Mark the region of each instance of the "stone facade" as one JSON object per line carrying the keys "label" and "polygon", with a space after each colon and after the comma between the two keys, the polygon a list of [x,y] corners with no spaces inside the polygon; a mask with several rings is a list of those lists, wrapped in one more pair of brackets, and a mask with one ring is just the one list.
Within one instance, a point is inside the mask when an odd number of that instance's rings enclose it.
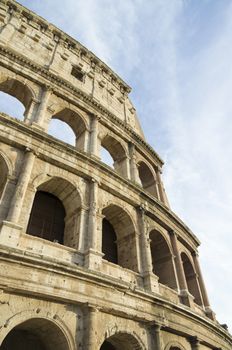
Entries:
{"label": "stone facade", "polygon": [[[0,5],[0,90],[17,98],[25,107],[24,120],[21,121],[0,112],[0,265],[0,342],[2,350],[20,349],[100,350],[230,350],[232,346],[231,336],[216,320],[209,303],[198,260],[199,241],[184,223],[171,211],[161,178],[161,170],[163,162],[156,152],[146,143],[135,110],[128,97],[131,88],[92,53],[65,33],[14,1],[1,0]],[[71,126],[76,138],[76,146],[71,146],[49,135],[47,131],[52,118],[60,120]],[[50,224],[53,229],[41,228],[41,221],[46,226],[46,210],[41,204],[43,199],[53,201],[65,213],[62,225],[56,223],[63,218],[60,213]],[[114,161],[114,170],[100,160],[101,146],[108,150]],[[54,234],[54,226],[59,232],[59,239]]]}

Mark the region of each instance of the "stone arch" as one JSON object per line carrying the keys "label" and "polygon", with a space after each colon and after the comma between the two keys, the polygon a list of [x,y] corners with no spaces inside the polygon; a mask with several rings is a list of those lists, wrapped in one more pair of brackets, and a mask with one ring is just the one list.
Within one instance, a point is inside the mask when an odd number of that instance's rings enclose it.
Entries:
{"label": "stone arch", "polygon": [[121,175],[126,177],[128,176],[127,165],[127,152],[124,146],[116,137],[109,134],[105,134],[101,139],[101,146],[107,150],[111,156],[114,162],[113,166],[115,170],[116,171]]}
{"label": "stone arch", "polygon": [[196,272],[190,259],[186,253],[182,251],[181,256],[182,261],[185,277],[188,288],[188,290],[190,293],[194,298],[195,303],[199,305],[202,305],[202,300],[199,286]]}
{"label": "stone arch", "polygon": [[145,350],[145,346],[144,345],[140,339],[135,333],[131,333],[122,331],[119,331],[107,337],[102,344],[100,348],[100,350]]}
{"label": "stone arch", "polygon": [[152,195],[158,198],[158,196],[156,184],[156,176],[154,170],[155,169],[152,169],[150,165],[148,165],[144,160],[143,162],[142,160],[137,163],[138,168],[138,172],[142,187],[148,192]]}
{"label": "stone arch", "polygon": [[35,94],[31,87],[19,78],[11,77],[4,74],[0,75],[0,91],[5,93],[14,97],[19,101],[21,102],[25,109],[24,115],[26,115],[30,107],[32,99],[35,98]]}
{"label": "stone arch", "polygon": [[[36,223],[36,217],[44,214],[43,213],[40,208],[40,203],[36,200],[40,200],[36,196],[38,193],[42,193],[54,196],[56,198],[61,202],[64,208],[65,212],[64,219],[63,240],[63,244],[67,246],[73,247],[77,247],[79,238],[80,214],[80,209],[82,201],[81,195],[77,188],[73,183],[68,180],[58,176],[45,176],[41,175],[36,178],[33,183],[34,187],[36,184],[35,191],[35,195],[33,202],[31,213],[27,229],[27,233],[32,234],[33,236],[33,232],[29,232]],[[46,217],[47,213],[45,213],[44,219],[46,224]],[[40,220],[39,225],[42,225],[42,220]],[[44,200],[46,201],[46,197]]]}
{"label": "stone arch", "polygon": [[[38,350],[51,350],[55,348],[58,350],[75,350],[75,342],[68,328],[59,317],[55,316],[53,318],[49,317],[47,313],[38,309],[35,311],[26,311],[18,313],[8,320],[1,332],[0,344],[2,350],[11,350],[13,346],[9,347],[14,341],[21,341],[23,337],[26,344],[22,344],[21,350],[30,350],[22,345],[26,345],[30,346],[30,340],[35,341],[34,344],[33,349]],[[38,342],[38,346],[35,349],[35,343]],[[20,346],[17,342],[17,346],[19,345],[20,350]]]}
{"label": "stone arch", "polygon": [[1,200],[6,184],[8,176],[11,175],[12,175],[12,165],[6,156],[0,151],[0,200]]}
{"label": "stone arch", "polygon": [[154,229],[150,233],[150,246],[152,258],[153,269],[153,273],[159,277],[159,283],[166,285],[173,289],[177,289],[177,284],[171,248],[169,244],[163,235],[158,230]]}
{"label": "stone arch", "polygon": [[[111,204],[102,209],[102,214],[105,220],[110,223],[115,233],[116,238],[117,256],[117,263],[121,266],[132,270],[137,272],[138,270],[137,254],[136,241],[136,232],[134,223],[130,215],[126,210],[115,204]],[[102,236],[102,243],[105,239],[104,236],[109,234],[109,231],[105,230],[103,225]],[[103,253],[109,256],[106,246],[103,246]],[[130,254],[128,254],[128,247],[130,247]]]}
{"label": "stone arch", "polygon": [[51,118],[52,120],[56,119],[66,123],[72,130],[75,135],[76,140],[75,143],[76,148],[80,149],[81,150],[85,150],[86,148],[86,132],[88,128],[87,127],[86,121],[82,116],[81,114],[67,107],[66,107],[53,114]]}
{"label": "stone arch", "polygon": [[185,350],[185,347],[181,344],[180,343],[175,341],[173,341],[169,342],[165,347],[164,350]]}

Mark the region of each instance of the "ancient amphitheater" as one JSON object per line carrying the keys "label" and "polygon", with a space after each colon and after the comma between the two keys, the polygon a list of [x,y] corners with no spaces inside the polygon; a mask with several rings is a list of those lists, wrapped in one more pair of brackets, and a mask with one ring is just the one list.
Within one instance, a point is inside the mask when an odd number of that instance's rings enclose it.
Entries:
{"label": "ancient amphitheater", "polygon": [[[0,216],[1,221],[0,238],[0,338],[1,350],[153,350],[232,350],[232,340],[228,331],[217,322],[209,303],[198,260],[198,239],[170,209],[161,178],[162,161],[158,154],[146,143],[135,110],[128,97],[131,88],[106,65],[79,43],[42,18],[14,1],[1,0],[0,5],[0,90],[18,99],[25,107],[24,119],[20,120],[0,112],[0,195],[1,199]],[[74,147],[51,136],[47,132],[51,119],[57,119],[69,124],[77,139]],[[107,149],[114,161],[114,168],[109,167],[100,158],[100,147]]]}

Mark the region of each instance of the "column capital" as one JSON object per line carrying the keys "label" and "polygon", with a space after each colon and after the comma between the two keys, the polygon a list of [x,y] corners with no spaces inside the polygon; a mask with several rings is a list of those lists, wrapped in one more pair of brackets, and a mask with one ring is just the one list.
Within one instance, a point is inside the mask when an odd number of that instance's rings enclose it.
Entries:
{"label": "column capital", "polygon": [[188,338],[190,343],[193,344],[191,343],[195,344],[200,342],[199,338],[196,336],[191,336],[189,337]]}

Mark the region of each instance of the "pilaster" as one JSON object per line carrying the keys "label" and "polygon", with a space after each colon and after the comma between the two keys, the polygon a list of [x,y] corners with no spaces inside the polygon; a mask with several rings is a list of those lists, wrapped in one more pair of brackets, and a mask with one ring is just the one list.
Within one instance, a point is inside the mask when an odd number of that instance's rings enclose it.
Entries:
{"label": "pilaster", "polygon": [[91,269],[99,269],[102,262],[102,258],[104,254],[100,250],[100,245],[99,240],[100,238],[98,234],[98,223],[99,219],[98,206],[98,188],[99,184],[96,179],[92,179],[90,185],[90,201],[88,217],[88,245],[87,250],[85,253],[85,266]]}
{"label": "pilaster", "polygon": [[206,289],[202,274],[200,266],[197,252],[193,252],[192,255],[195,268],[197,275],[199,286],[201,293],[202,298],[205,309],[206,315],[210,318],[214,320],[215,320],[215,315],[212,310],[210,306],[210,305]]}
{"label": "pilaster", "polygon": [[145,221],[145,211],[143,207],[142,206],[137,209],[138,214],[138,218],[140,230],[141,244],[142,249],[141,250],[142,270],[144,281],[144,288],[156,293],[159,292],[158,277],[154,275],[153,271],[152,256],[151,257],[150,241]]}
{"label": "pilaster", "polygon": [[189,292],[188,293],[188,288],[186,280],[182,262],[180,254],[178,249],[177,242],[177,237],[175,232],[173,231],[169,231],[170,238],[172,247],[174,254],[174,262],[175,264],[178,281],[180,297],[182,303],[188,306],[191,306],[192,302],[193,302]]}

